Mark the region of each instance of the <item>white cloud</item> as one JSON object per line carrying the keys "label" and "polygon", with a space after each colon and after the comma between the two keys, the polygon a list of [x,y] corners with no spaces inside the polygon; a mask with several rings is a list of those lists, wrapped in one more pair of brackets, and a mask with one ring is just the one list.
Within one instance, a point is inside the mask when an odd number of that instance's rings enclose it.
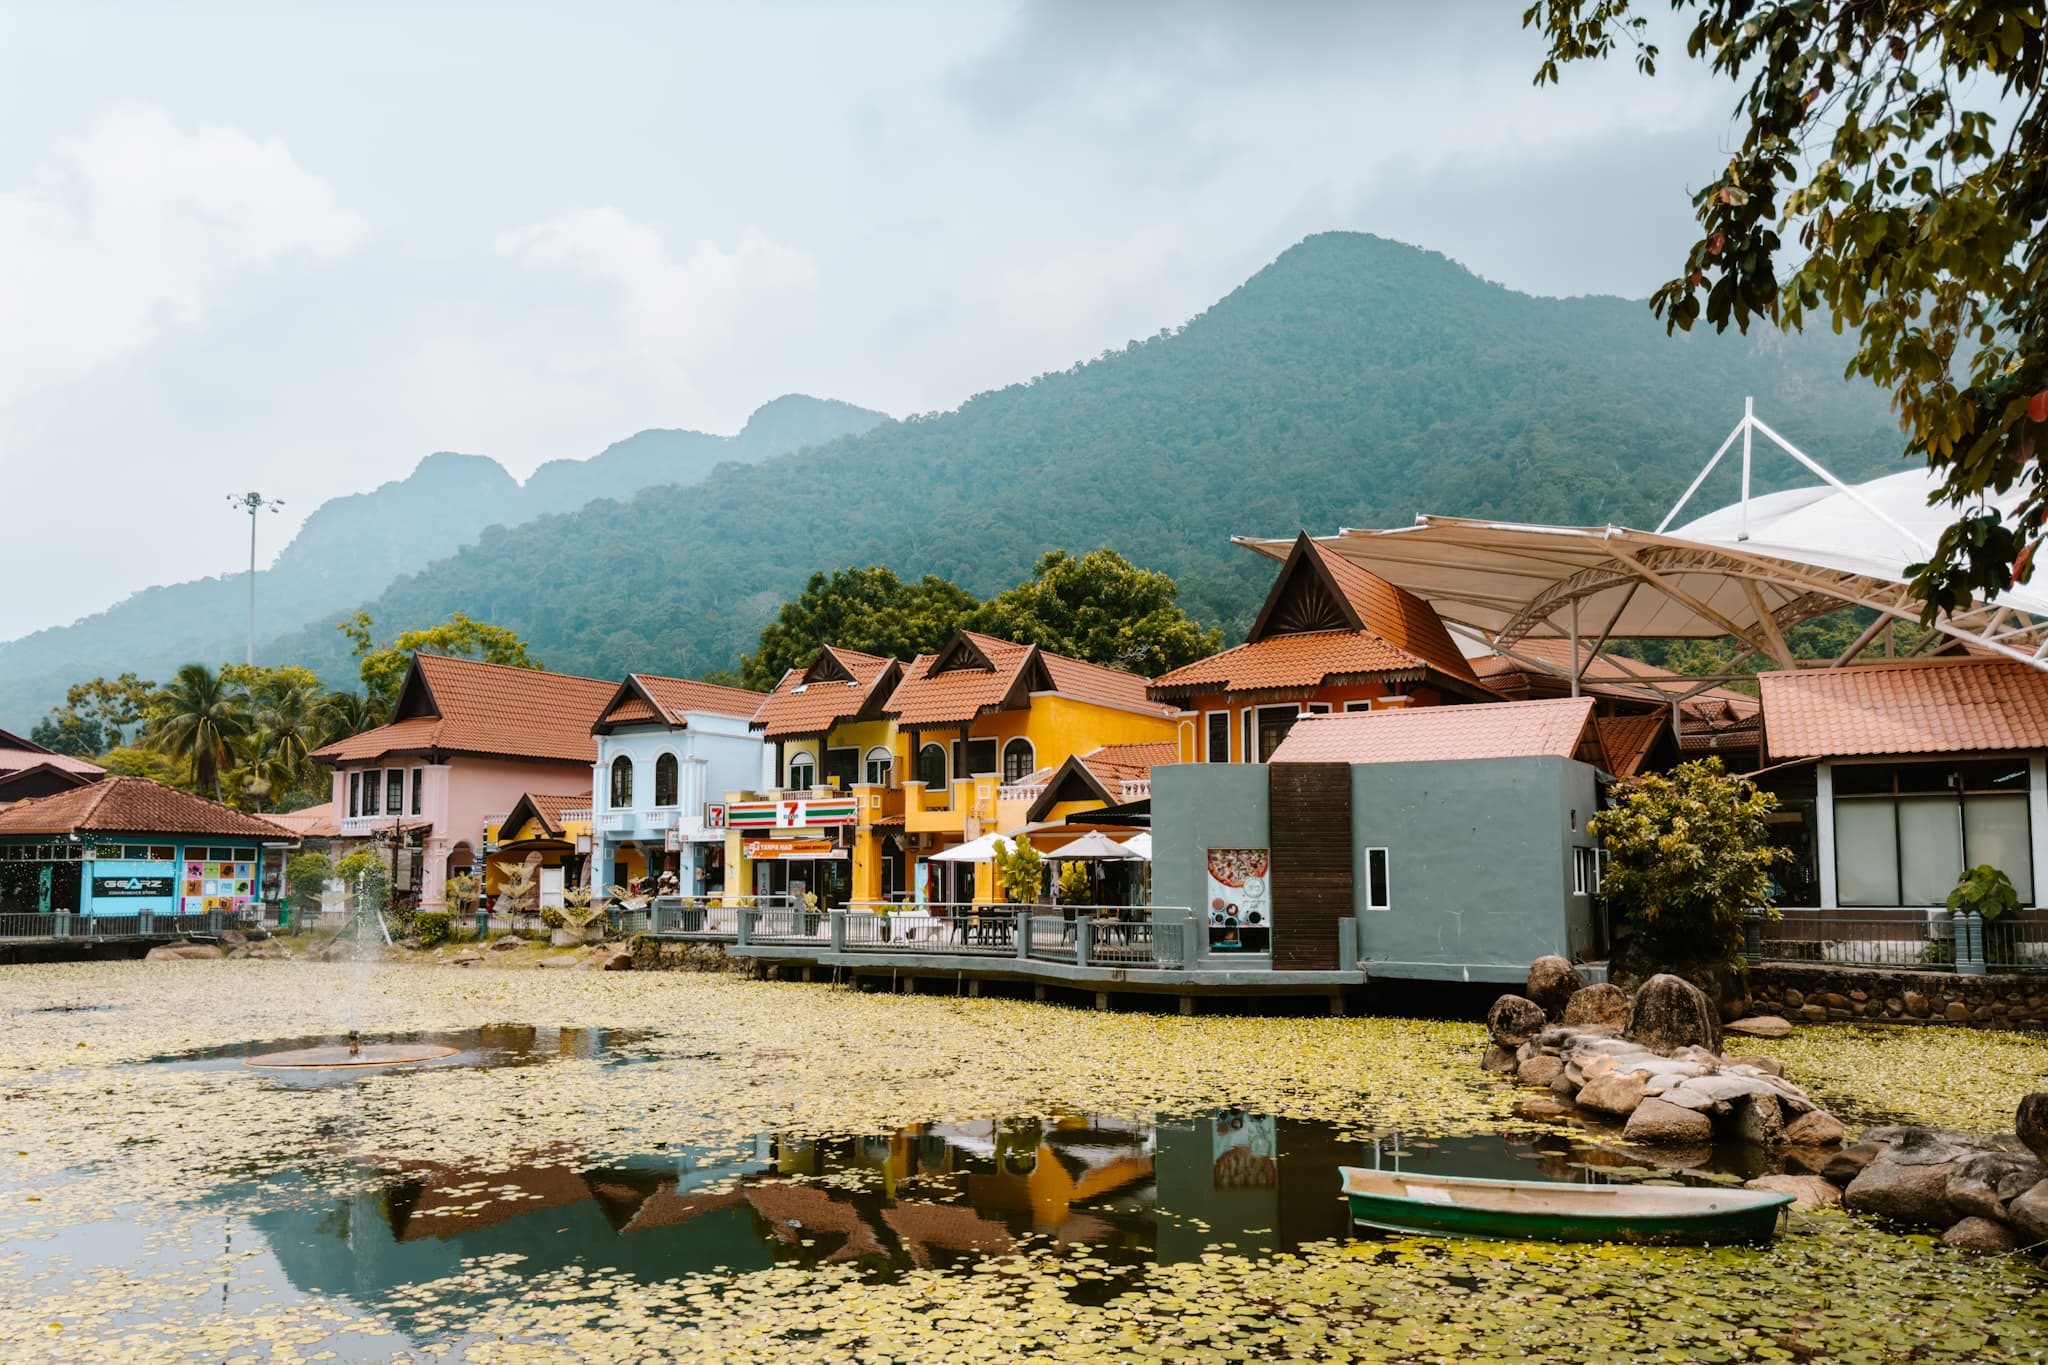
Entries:
{"label": "white cloud", "polygon": [[364,233],[361,219],[339,208],[326,182],[301,168],[278,138],[260,142],[230,127],[184,132],[157,110],[130,110],[106,118],[84,137],[62,141],[28,188],[0,193],[0,405],[42,388],[74,380],[127,351],[147,345],[165,324],[191,325],[205,316],[209,299],[240,276],[297,253],[329,258],[347,253]]}

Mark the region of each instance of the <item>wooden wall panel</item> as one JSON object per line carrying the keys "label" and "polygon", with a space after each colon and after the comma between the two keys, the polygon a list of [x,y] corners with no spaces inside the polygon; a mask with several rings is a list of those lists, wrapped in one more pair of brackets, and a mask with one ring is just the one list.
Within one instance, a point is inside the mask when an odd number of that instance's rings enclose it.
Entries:
{"label": "wooden wall panel", "polygon": [[1273,902],[1272,963],[1277,970],[1338,970],[1337,920],[1353,915],[1354,902],[1351,783],[1350,765],[1338,763],[1289,763],[1268,765],[1270,808],[1269,820]]}

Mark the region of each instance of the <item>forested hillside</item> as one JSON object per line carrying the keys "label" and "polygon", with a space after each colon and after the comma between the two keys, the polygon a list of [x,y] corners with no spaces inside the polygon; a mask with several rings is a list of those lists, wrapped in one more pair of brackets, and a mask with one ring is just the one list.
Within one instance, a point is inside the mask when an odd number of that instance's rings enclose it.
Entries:
{"label": "forested hillside", "polygon": [[[353,608],[398,577],[478,541],[490,528],[516,526],[546,513],[572,510],[602,495],[628,496],[650,486],[696,483],[723,462],[751,463],[873,428],[887,417],[849,404],[791,394],[760,407],[739,434],[725,437],[684,430],[644,430],[589,458],[545,463],[522,485],[490,458],[442,452],[426,457],[411,475],[368,492],[330,499],[314,511],[270,568],[258,574],[259,609],[272,637]],[[248,582],[243,574],[145,589],[102,613],[0,645],[0,724],[22,724],[62,699],[68,683],[129,670],[160,679],[185,662],[239,660],[244,653]],[[229,509],[220,509],[230,545],[237,534]]]}
{"label": "forested hillside", "polygon": [[[1068,369],[974,398],[956,411],[898,422],[794,456],[528,523],[397,582],[368,607],[386,628],[433,623],[457,608],[522,633],[548,666],[607,677],[632,669],[685,674],[734,665],[773,612],[816,569],[879,562],[911,578],[932,571],[983,594],[1020,580],[1045,549],[1112,546],[1140,565],[1175,574],[1190,612],[1236,635],[1264,592],[1271,566],[1229,543],[1230,535],[1405,523],[1419,511],[1556,521],[1653,523],[1739,417],[1745,393],[1776,428],[1847,477],[1887,469],[1900,443],[1880,392],[1841,378],[1847,348],[1834,336],[1668,336],[1639,300],[1530,298],[1481,280],[1440,255],[1359,234],[1325,234],[1303,242],[1189,324]],[[344,641],[324,622],[267,651],[347,677]],[[1763,486],[1796,479],[1760,464]],[[1732,494],[1710,486],[1706,506]]]}

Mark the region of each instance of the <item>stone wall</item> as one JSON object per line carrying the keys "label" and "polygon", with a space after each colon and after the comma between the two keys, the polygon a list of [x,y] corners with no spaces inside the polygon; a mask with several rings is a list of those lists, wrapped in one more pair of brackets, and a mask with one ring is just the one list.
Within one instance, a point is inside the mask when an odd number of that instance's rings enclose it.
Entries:
{"label": "stone wall", "polygon": [[1765,964],[1749,969],[1753,1013],[1779,1015],[1794,1023],[1822,1023],[1858,1020],[1908,1024],[1940,1024],[1991,1028],[2048,1029],[2048,974],[1966,976],[1952,973],[1792,964]]}

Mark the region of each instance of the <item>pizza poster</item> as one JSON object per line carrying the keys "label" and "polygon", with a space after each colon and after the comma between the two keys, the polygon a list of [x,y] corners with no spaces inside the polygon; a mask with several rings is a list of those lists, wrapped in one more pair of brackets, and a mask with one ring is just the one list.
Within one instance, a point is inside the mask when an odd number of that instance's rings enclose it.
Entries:
{"label": "pizza poster", "polygon": [[1270,926],[1269,876],[1270,860],[1268,849],[1210,849],[1207,853],[1207,914],[1209,926],[1219,929],[1265,928]]}

